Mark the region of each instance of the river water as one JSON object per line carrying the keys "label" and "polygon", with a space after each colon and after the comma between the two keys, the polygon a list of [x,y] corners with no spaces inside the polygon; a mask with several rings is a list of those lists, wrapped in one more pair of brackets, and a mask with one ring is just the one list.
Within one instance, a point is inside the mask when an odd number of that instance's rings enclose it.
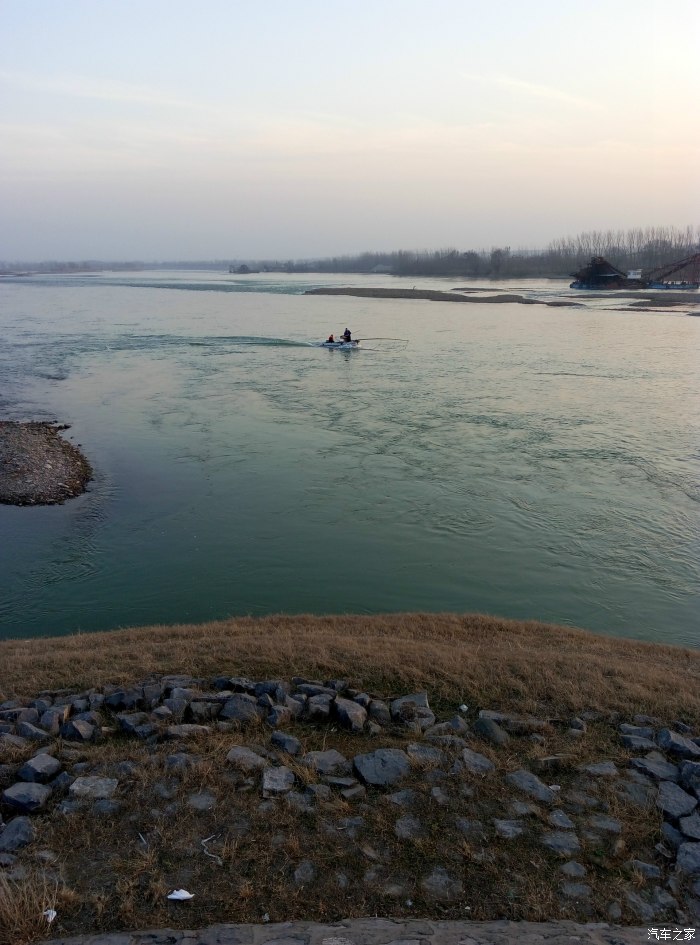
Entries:
{"label": "river water", "polygon": [[[385,300],[303,295],[310,285],[384,284],[450,289],[456,281],[354,277],[165,272],[27,277],[0,281],[0,416],[13,419],[55,419],[72,425],[67,435],[82,446],[96,473],[87,494],[56,508],[0,508],[0,638],[39,636],[251,614],[474,611],[574,625],[613,635],[696,646],[700,643],[700,320],[680,311],[640,312],[554,282],[489,283],[485,291],[521,292],[534,298],[573,297],[582,307]],[[347,325],[361,338],[406,339],[365,341],[364,350],[342,354],[312,344]]]}

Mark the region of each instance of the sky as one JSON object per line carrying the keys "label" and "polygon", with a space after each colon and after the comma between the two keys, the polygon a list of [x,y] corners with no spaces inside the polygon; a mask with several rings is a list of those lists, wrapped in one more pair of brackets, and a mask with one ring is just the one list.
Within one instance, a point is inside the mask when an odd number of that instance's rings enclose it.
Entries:
{"label": "sky", "polygon": [[305,0],[62,0],[0,0],[0,260],[114,260],[299,259],[374,250],[545,246],[552,240],[584,231],[700,224],[700,0]]}

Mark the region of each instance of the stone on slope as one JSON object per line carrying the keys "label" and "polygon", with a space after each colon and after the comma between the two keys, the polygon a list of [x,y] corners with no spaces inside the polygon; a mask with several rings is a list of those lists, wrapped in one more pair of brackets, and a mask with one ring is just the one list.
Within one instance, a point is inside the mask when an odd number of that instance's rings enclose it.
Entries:
{"label": "stone on slope", "polygon": [[248,748],[241,746],[235,746],[229,752],[226,757],[226,761],[237,769],[247,773],[262,769],[269,765],[269,761]]}
{"label": "stone on slope", "polygon": [[5,804],[24,813],[30,813],[43,807],[51,793],[51,789],[48,785],[26,782],[18,782],[2,792],[2,799]]}
{"label": "stone on slope", "polygon": [[410,761],[405,752],[399,749],[389,748],[355,756],[353,762],[356,771],[365,783],[377,786],[384,786],[391,785],[407,775],[411,769]]}
{"label": "stone on slope", "polygon": [[367,710],[353,700],[336,697],[333,706],[333,710],[341,725],[349,729],[353,732],[358,733],[363,730],[367,717]]}
{"label": "stone on slope", "polygon": [[685,816],[691,813],[696,808],[698,803],[697,799],[687,793],[675,783],[667,781],[662,781],[659,786],[659,792],[656,804],[665,814],[672,818],[677,819]]}
{"label": "stone on slope", "polygon": [[425,895],[430,898],[448,902],[457,900],[461,898],[463,894],[463,886],[462,882],[451,875],[442,867],[437,866],[433,869],[431,873],[423,877],[421,881],[421,887]]}
{"label": "stone on slope", "polygon": [[496,721],[486,718],[478,718],[473,726],[473,731],[483,739],[495,745],[500,746],[504,745],[510,741],[510,736]]}
{"label": "stone on slope", "polygon": [[665,728],[660,731],[657,735],[657,744],[666,752],[681,758],[688,759],[700,759],[700,747],[694,743],[691,739]]}
{"label": "stone on slope", "polygon": [[679,770],[677,766],[668,762],[659,752],[651,752],[642,758],[636,758],[632,760],[631,766],[658,781],[670,781],[677,782],[679,779]]}
{"label": "stone on slope", "polygon": [[579,852],[581,848],[579,840],[574,833],[565,831],[550,831],[544,833],[541,838],[541,843],[556,853],[562,856],[570,856]]}
{"label": "stone on slope", "polygon": [[289,768],[282,766],[280,767],[267,767],[263,773],[263,796],[267,798],[277,796],[289,792],[293,787],[295,783],[295,775]]}
{"label": "stone on slope", "polygon": [[29,818],[24,816],[18,816],[9,821],[9,822],[0,833],[0,852],[4,853],[8,853],[21,848],[32,842],[34,838],[34,828]]}
{"label": "stone on slope", "polygon": [[682,843],[677,852],[676,871],[693,876],[700,875],[700,843],[696,842]]}
{"label": "stone on slope", "polygon": [[464,748],[462,752],[462,764],[470,773],[478,775],[484,775],[496,769],[495,766],[487,757],[468,748]]}
{"label": "stone on slope", "polygon": [[546,803],[553,803],[556,798],[556,794],[535,775],[531,772],[524,769],[517,770],[519,771],[509,773],[506,777],[506,781],[513,786],[539,801]]}
{"label": "stone on slope", "polygon": [[61,762],[56,758],[51,755],[42,753],[28,760],[25,764],[21,766],[17,774],[18,779],[22,781],[41,783],[46,783],[59,773],[62,767]]}
{"label": "stone on slope", "polygon": [[696,811],[691,816],[681,817],[679,823],[682,834],[686,837],[697,840],[700,840],[700,814]]}
{"label": "stone on slope", "polygon": [[330,749],[325,751],[311,751],[306,753],[301,760],[302,765],[311,768],[322,775],[331,776],[338,776],[349,775],[352,770],[352,765],[344,755],[334,749]]}
{"label": "stone on slope", "polygon": [[118,786],[118,780],[113,778],[107,778],[96,776],[85,776],[76,778],[69,788],[69,794],[74,798],[81,798],[98,800],[111,798],[115,792]]}

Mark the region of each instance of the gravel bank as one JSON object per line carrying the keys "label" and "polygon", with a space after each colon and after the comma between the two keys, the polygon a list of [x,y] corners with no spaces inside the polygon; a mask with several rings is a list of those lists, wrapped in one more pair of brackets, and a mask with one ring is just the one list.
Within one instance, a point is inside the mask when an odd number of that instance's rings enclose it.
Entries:
{"label": "gravel bank", "polygon": [[26,422],[0,421],[0,503],[16,505],[40,505],[61,503],[84,492],[93,470],[78,448],[65,440],[58,434],[68,426],[43,422]]}

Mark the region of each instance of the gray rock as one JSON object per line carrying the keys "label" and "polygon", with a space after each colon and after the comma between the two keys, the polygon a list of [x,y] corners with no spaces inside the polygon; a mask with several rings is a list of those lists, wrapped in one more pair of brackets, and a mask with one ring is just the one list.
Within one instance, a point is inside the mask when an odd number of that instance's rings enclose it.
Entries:
{"label": "gray rock", "polygon": [[331,706],[334,698],[334,694],[319,694],[309,698],[306,704],[306,709],[309,719],[316,721],[325,721],[330,718]]}
{"label": "gray rock", "polygon": [[645,778],[641,779],[643,784],[631,778],[626,778],[620,780],[616,785],[616,792],[623,801],[644,809],[650,807],[655,800],[657,791],[655,787]]}
{"label": "gray rock", "polygon": [[558,809],[553,811],[548,815],[548,819],[551,825],[556,828],[566,830],[571,830],[575,829],[575,824],[562,810]]}
{"label": "gray rock", "polygon": [[362,798],[366,797],[367,792],[365,787],[359,784],[355,784],[355,785],[342,789],[340,793],[345,800],[350,802],[362,799]]}
{"label": "gray rock", "polygon": [[11,733],[0,733],[0,748],[4,747],[7,748],[24,748],[28,743],[26,739]]}
{"label": "gray rock", "polygon": [[648,923],[654,920],[655,914],[655,910],[653,906],[647,902],[638,894],[627,889],[625,896],[629,907],[636,916],[642,921]]}
{"label": "gray rock", "polygon": [[108,799],[98,799],[93,803],[92,810],[95,815],[106,817],[112,817],[117,815],[121,812],[122,806],[120,801],[113,799]]}
{"label": "gray rock", "polygon": [[317,875],[317,871],[313,863],[309,860],[303,860],[296,869],[294,873],[294,881],[296,885],[301,886],[306,885],[314,881]]}
{"label": "gray rock", "polygon": [[352,766],[349,760],[343,755],[335,749],[331,749],[324,751],[312,751],[305,754],[300,762],[305,766],[311,768],[322,775],[331,776],[338,776],[349,775],[352,770]]}
{"label": "gray rock", "polygon": [[695,794],[700,800],[700,763],[691,761],[683,761],[680,767],[680,783],[686,790]]}
{"label": "gray rock", "polygon": [[593,815],[588,820],[588,825],[594,830],[603,833],[607,833],[617,835],[621,833],[622,827],[620,821],[612,817],[604,815]]}
{"label": "gray rock", "polygon": [[621,741],[624,747],[631,751],[646,751],[653,750],[655,746],[653,741],[649,739],[632,735],[621,735]]}
{"label": "gray rock", "polygon": [[389,709],[385,702],[380,700],[372,699],[367,708],[369,718],[381,726],[388,726],[391,722],[391,717]]}
{"label": "gray rock", "polygon": [[20,737],[24,738],[30,741],[46,744],[52,742],[52,737],[46,731],[27,721],[21,721],[16,726],[16,734]]}
{"label": "gray rock", "polygon": [[344,833],[344,835],[351,839],[356,839],[365,824],[364,818],[359,816],[340,819],[342,820],[338,822],[338,829]]}
{"label": "gray rock", "polygon": [[36,783],[18,782],[1,793],[3,802],[14,809],[24,813],[30,813],[43,807],[51,794],[51,787]]}
{"label": "gray rock", "polygon": [[513,839],[523,834],[525,828],[522,821],[493,818],[494,827],[497,835],[504,839]]}
{"label": "gray rock", "polygon": [[513,786],[539,801],[546,803],[553,803],[556,798],[556,794],[535,775],[524,768],[506,775],[506,781]]}
{"label": "gray rock", "polygon": [[248,773],[262,769],[269,765],[269,761],[250,749],[242,746],[236,746],[229,751],[226,757],[226,761],[238,770]]}
{"label": "gray rock", "polygon": [[96,736],[96,728],[90,723],[83,720],[70,720],[60,727],[60,734],[63,739],[69,741],[73,741],[86,743],[94,740]]}
{"label": "gray rock", "polygon": [[700,840],[700,815],[696,810],[691,816],[681,817],[679,823],[680,829],[683,835],[692,839]]}
{"label": "gray rock", "polygon": [[460,832],[466,837],[471,838],[483,838],[485,833],[484,826],[482,822],[478,820],[473,820],[461,817],[457,817],[455,820],[455,825]]}
{"label": "gray rock", "polygon": [[538,807],[530,802],[515,800],[509,804],[509,811],[517,817],[530,816],[539,816],[540,812]]}
{"label": "gray rock", "polygon": [[668,822],[664,822],[661,827],[661,834],[665,841],[671,849],[677,851],[679,848],[686,840],[680,832]]}
{"label": "gray rock", "polygon": [[459,736],[464,735],[469,731],[469,727],[462,717],[458,716],[454,716],[451,720],[433,725],[425,731],[425,736],[432,739],[435,736],[440,736],[444,735],[449,736]]}
{"label": "gray rock", "polygon": [[69,718],[70,710],[70,706],[59,706],[50,708],[43,712],[40,717],[39,724],[41,728],[52,735],[58,735],[61,727]]}
{"label": "gray rock", "polygon": [[21,766],[17,773],[18,779],[22,781],[41,783],[47,783],[59,773],[62,767],[61,762],[56,758],[47,754],[40,754],[28,760],[25,764]]}
{"label": "gray rock", "polygon": [[421,765],[429,766],[430,765],[438,765],[443,763],[445,759],[444,751],[432,745],[428,745],[421,743],[411,743],[407,746],[406,751],[411,760]]}
{"label": "gray rock", "polygon": [[654,728],[649,726],[641,726],[624,723],[619,726],[620,733],[650,740],[654,738]]}
{"label": "gray rock", "polygon": [[196,738],[208,735],[211,731],[209,727],[195,724],[181,724],[168,726],[166,730],[166,736],[170,739],[185,739]]}
{"label": "gray rock", "polygon": [[412,806],[416,803],[418,796],[414,790],[410,789],[405,789],[385,796],[386,800],[400,807],[408,807]]}
{"label": "gray rock", "polygon": [[579,840],[574,833],[562,831],[552,831],[543,833],[541,839],[541,843],[553,851],[563,856],[570,856],[579,852],[581,848]]}
{"label": "gray rock", "polygon": [[214,795],[206,791],[200,791],[188,796],[187,801],[187,806],[196,811],[205,812],[213,809],[216,805],[216,799]]}
{"label": "gray rock", "polygon": [[503,726],[509,733],[520,736],[541,733],[547,733],[551,731],[552,727],[549,721],[531,718],[515,718],[511,717],[503,720]]}
{"label": "gray rock", "polygon": [[543,773],[556,772],[568,767],[571,761],[572,756],[568,754],[557,754],[539,758],[533,759],[531,763],[533,768],[537,771]]}
{"label": "gray rock", "polygon": [[637,873],[644,877],[646,879],[661,879],[661,870],[657,866],[635,859],[628,862],[627,865],[628,869]]}
{"label": "gray rock", "polygon": [[365,783],[377,786],[385,786],[393,784],[410,773],[410,761],[406,753],[398,749],[389,748],[355,756],[353,763],[356,771]]}
{"label": "gray rock", "polygon": [[423,877],[420,884],[423,892],[427,897],[441,901],[450,902],[458,900],[463,896],[463,886],[462,882],[452,876],[442,867],[437,866],[433,869],[431,873]]}
{"label": "gray rock", "polygon": [[298,755],[301,750],[301,742],[296,738],[286,733],[275,731],[271,737],[271,744],[292,756]]}
{"label": "gray rock", "polygon": [[651,752],[643,758],[636,758],[632,760],[631,766],[658,781],[662,781],[666,780],[676,782],[679,780],[679,770],[677,766],[670,763],[658,752]]}
{"label": "gray rock", "polygon": [[667,816],[676,819],[683,817],[691,813],[696,808],[698,803],[697,799],[687,793],[675,783],[667,781],[662,781],[659,786],[659,791],[656,804]]}
{"label": "gray rock", "polygon": [[700,759],[700,748],[692,740],[669,729],[665,728],[658,732],[657,737],[657,744],[666,752],[681,758],[690,759]]}
{"label": "gray rock", "polygon": [[76,778],[69,789],[69,793],[72,798],[77,799],[107,799],[111,798],[117,789],[119,783],[117,779],[94,776],[84,776]]}
{"label": "gray rock", "polygon": [[263,770],[263,796],[267,798],[277,796],[288,792],[294,787],[295,781],[295,776],[292,770],[284,766],[278,767],[268,767]]}
{"label": "gray rock", "polygon": [[266,720],[268,725],[274,728],[288,724],[292,718],[291,710],[286,706],[276,704],[271,707]]}
{"label": "gray rock", "polygon": [[495,770],[495,765],[487,757],[468,748],[464,748],[462,752],[462,762],[467,771],[476,775],[484,775]]}
{"label": "gray rock", "polygon": [[215,720],[220,714],[222,710],[222,706],[220,703],[200,700],[192,700],[188,706],[187,715],[189,719],[196,724],[205,724]]}
{"label": "gray rock", "polygon": [[578,900],[590,898],[592,894],[592,889],[588,885],[581,883],[562,883],[561,890],[565,898]]}
{"label": "gray rock", "polygon": [[614,762],[608,760],[580,766],[580,770],[593,777],[613,778],[618,776],[619,772]]}
{"label": "gray rock", "polygon": [[619,923],[622,918],[622,912],[621,905],[617,902],[614,901],[608,904],[607,910],[607,914],[610,919],[615,923]]}
{"label": "gray rock", "polygon": [[431,789],[431,800],[439,805],[444,807],[448,805],[450,801],[449,795],[440,787],[436,786]]}
{"label": "gray rock", "polygon": [[412,839],[420,837],[425,834],[425,830],[420,820],[414,816],[409,814],[402,817],[396,820],[394,828],[394,832],[399,839]]}
{"label": "gray rock", "polygon": [[363,730],[367,717],[367,711],[357,702],[339,697],[336,697],[333,706],[333,710],[341,725],[357,733]]}
{"label": "gray rock", "polygon": [[676,865],[676,871],[693,876],[700,875],[700,843],[696,842],[682,843],[678,849]]}
{"label": "gray rock", "polygon": [[399,720],[405,717],[413,718],[413,711],[416,708],[422,708],[429,709],[428,697],[427,692],[423,692],[401,697],[396,699],[391,702],[390,709],[392,719]]}
{"label": "gray rock", "polygon": [[29,818],[24,816],[18,816],[9,821],[9,822],[0,833],[0,853],[8,853],[26,846],[34,840],[34,828]]}
{"label": "gray rock", "polygon": [[582,879],[587,875],[587,871],[583,865],[575,861],[569,861],[561,866],[560,867],[560,871],[569,878],[574,879]]}
{"label": "gray rock", "polygon": [[264,713],[262,707],[258,706],[256,701],[253,697],[246,693],[237,693],[230,698],[224,705],[220,714],[220,719],[227,719],[238,723],[242,725],[254,725],[259,723]]}
{"label": "gray rock", "polygon": [[497,746],[504,745],[510,741],[510,737],[506,731],[494,720],[486,718],[478,718],[473,726],[473,731],[480,737],[486,741]]}

